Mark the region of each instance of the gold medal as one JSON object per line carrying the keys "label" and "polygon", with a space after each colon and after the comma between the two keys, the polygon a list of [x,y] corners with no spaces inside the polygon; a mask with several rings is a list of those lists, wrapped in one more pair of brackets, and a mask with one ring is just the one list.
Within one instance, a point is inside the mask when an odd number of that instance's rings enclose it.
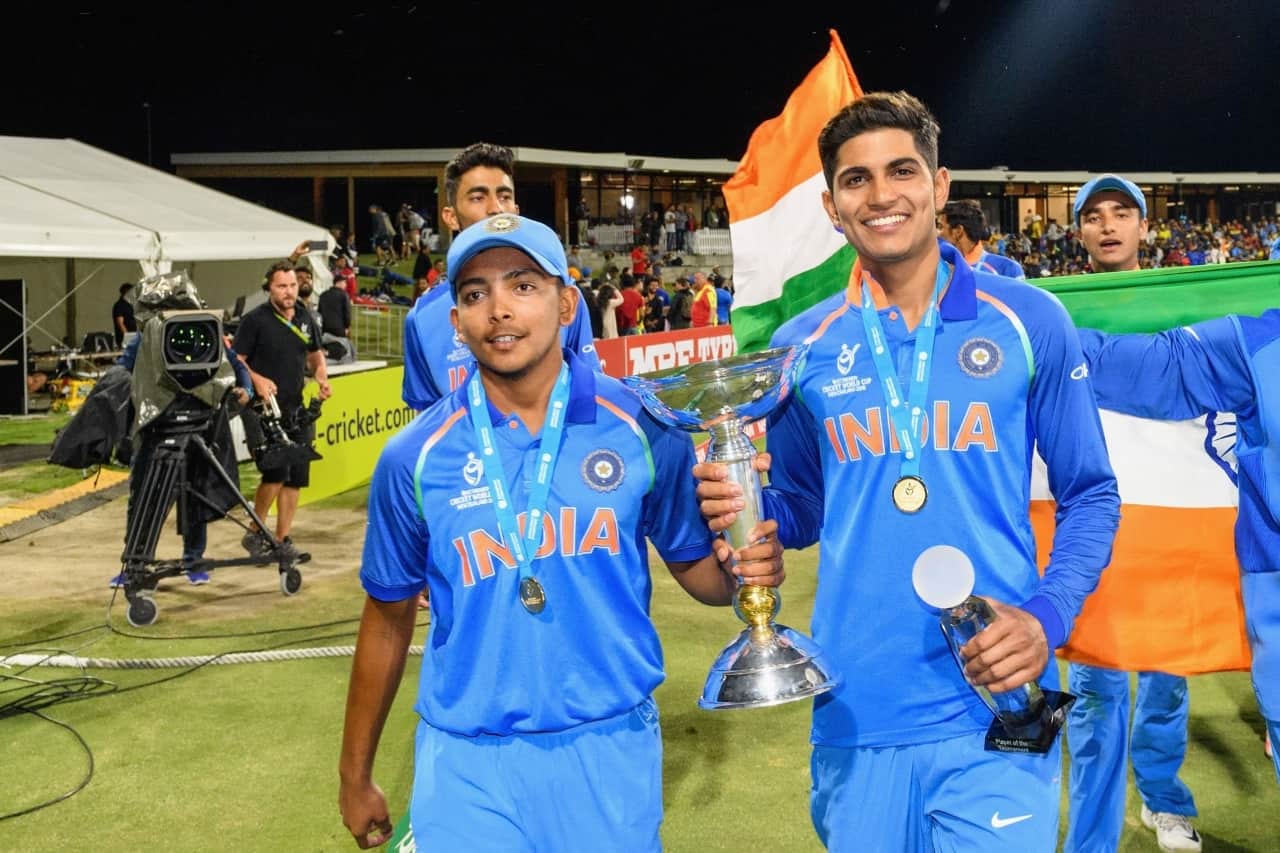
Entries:
{"label": "gold medal", "polygon": [[903,476],[894,485],[892,494],[894,505],[904,513],[913,514],[922,509],[927,500],[928,494],[924,482],[917,476]]}
{"label": "gold medal", "polygon": [[531,614],[538,614],[545,608],[546,598],[544,590],[540,583],[533,577],[522,579],[519,588],[519,596],[522,606]]}

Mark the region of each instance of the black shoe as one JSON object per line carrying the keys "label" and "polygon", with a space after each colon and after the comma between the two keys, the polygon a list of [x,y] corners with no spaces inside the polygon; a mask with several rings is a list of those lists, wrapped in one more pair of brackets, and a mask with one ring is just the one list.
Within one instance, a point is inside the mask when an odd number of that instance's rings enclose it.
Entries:
{"label": "black shoe", "polygon": [[289,536],[285,536],[278,547],[277,553],[281,556],[292,558],[296,558],[300,553]]}
{"label": "black shoe", "polygon": [[254,531],[249,531],[242,537],[241,544],[250,555],[255,557],[267,555],[272,552],[272,546],[270,541],[261,533]]}

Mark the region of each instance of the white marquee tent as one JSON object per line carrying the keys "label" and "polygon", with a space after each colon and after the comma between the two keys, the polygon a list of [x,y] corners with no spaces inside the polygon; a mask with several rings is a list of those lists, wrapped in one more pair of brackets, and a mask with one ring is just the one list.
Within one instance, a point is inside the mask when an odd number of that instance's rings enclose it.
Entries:
{"label": "white marquee tent", "polygon": [[111,304],[117,299],[119,286],[153,272],[186,268],[209,306],[225,307],[258,289],[262,272],[269,260],[286,257],[303,240],[332,240],[325,228],[284,215],[73,140],[0,136],[0,280],[25,280],[29,344],[35,350],[51,348],[65,337],[77,344],[87,332],[110,329]]}

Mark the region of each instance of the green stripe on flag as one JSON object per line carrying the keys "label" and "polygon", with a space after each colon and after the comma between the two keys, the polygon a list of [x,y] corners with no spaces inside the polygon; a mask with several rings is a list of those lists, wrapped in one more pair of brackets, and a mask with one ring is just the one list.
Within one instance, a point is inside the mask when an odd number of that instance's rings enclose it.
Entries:
{"label": "green stripe on flag", "polygon": [[847,244],[817,266],[790,278],[783,284],[782,293],[779,297],[759,304],[733,309],[731,321],[739,352],[751,352],[766,348],[773,333],[782,323],[846,287],[857,254]]}
{"label": "green stripe on flag", "polygon": [[[1268,309],[1280,306],[1280,262],[1264,261],[1058,277],[1030,282],[1058,296],[1078,327],[1120,333],[1161,331],[1229,314],[1256,316]],[[733,309],[732,326],[740,353],[766,348],[773,333],[783,323],[845,287],[856,255],[847,245],[818,266],[786,280],[780,297],[756,305]]]}
{"label": "green stripe on flag", "polygon": [[1113,333],[1156,332],[1230,314],[1257,315],[1269,308],[1280,306],[1280,262],[1264,261],[1072,276],[1033,282],[1059,297],[1078,327],[1094,328]]}

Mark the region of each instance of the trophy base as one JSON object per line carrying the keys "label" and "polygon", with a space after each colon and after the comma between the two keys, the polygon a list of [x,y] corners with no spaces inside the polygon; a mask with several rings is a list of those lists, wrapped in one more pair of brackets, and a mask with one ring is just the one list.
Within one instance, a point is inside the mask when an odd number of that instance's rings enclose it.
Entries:
{"label": "trophy base", "polygon": [[706,710],[766,707],[809,698],[827,692],[837,685],[817,646],[810,639],[788,627],[775,624],[762,631],[748,627],[720,653],[711,669],[698,705]]}
{"label": "trophy base", "polygon": [[1065,722],[1067,712],[1077,697],[1071,694],[1042,689],[1045,704],[1038,718],[1025,725],[1008,725],[998,717],[993,722],[985,736],[985,751],[1044,754],[1048,752]]}

